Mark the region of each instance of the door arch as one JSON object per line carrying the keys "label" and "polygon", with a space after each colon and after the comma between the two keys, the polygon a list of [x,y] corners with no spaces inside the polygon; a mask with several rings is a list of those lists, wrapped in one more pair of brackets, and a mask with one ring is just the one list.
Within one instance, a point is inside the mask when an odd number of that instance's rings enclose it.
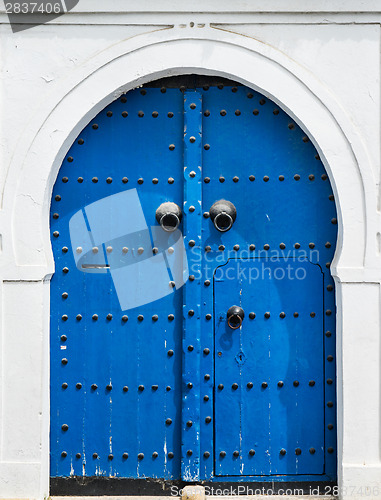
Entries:
{"label": "door arch", "polygon": [[[132,91],[105,108],[83,131],[66,156],[55,185],[52,204],[52,230],[56,272],[51,284],[52,414],[51,437],[52,469],[58,476],[89,475],[197,480],[247,480],[272,479],[290,480],[333,478],[336,472],[335,455],[335,364],[327,353],[335,350],[335,313],[333,283],[328,269],[336,243],[336,212],[328,177],[317,153],[302,130],[269,99],[237,83],[197,79],[180,90],[179,81],[160,82]],[[277,450],[277,455],[286,467],[263,463],[263,450],[231,450],[233,469],[218,471],[218,461],[225,459],[217,441],[223,419],[216,423],[230,396],[218,406],[217,363],[221,350],[213,351],[220,341],[219,332],[223,317],[217,297],[222,289],[215,272],[223,264],[243,265],[252,271],[276,249],[282,272],[286,263],[295,263],[304,251],[304,260],[317,271],[314,287],[321,289],[321,296],[301,328],[316,331],[316,352],[320,352],[319,380],[308,380],[308,387],[315,392],[320,383],[320,442],[300,451],[297,445]],[[126,283],[123,270],[135,265],[138,277],[153,257],[147,251],[166,262],[165,288],[160,289],[161,298],[153,302],[150,287],[129,289],[129,295],[121,298],[120,282]],[[187,251],[189,273],[181,278],[172,255],[182,254],[182,240],[173,233],[164,234],[156,220],[156,207],[168,200],[183,208],[182,230]],[[216,231],[207,213],[215,200],[232,196],[237,209],[237,222],[227,234]],[[240,332],[240,349],[226,362],[243,367],[242,359],[257,355],[241,342],[253,331],[246,321],[259,322],[259,312],[248,311]],[[147,357],[143,369],[150,374],[145,383],[126,371],[119,382],[113,382],[127,366],[133,366],[142,347]],[[125,209],[133,206],[135,234],[132,244],[136,251],[131,260],[131,230],[125,235],[120,226]],[[155,421],[159,429],[157,447],[151,450],[142,441],[139,425],[145,430]],[[91,240],[85,233],[96,233],[99,219],[109,237]],[[96,451],[97,424],[103,421],[107,434]],[[150,297],[149,303],[132,304],[127,302],[139,292]],[[79,370],[90,355],[90,372],[69,372],[71,365]],[[244,474],[251,459],[262,455],[258,467]],[[132,428],[130,445],[121,442],[126,426]],[[242,409],[253,403],[242,393],[237,405]],[[260,216],[256,228],[247,209],[254,208]],[[187,308],[184,320],[186,346],[182,340],[182,304]],[[208,263],[211,276],[203,276],[199,261]],[[280,310],[280,321],[300,313]],[[122,351],[131,354],[130,360],[113,361]],[[133,406],[143,409],[138,420],[130,413]],[[151,402],[157,395],[159,412],[153,414]],[[296,187],[300,198],[295,205],[290,195]],[[305,297],[309,287],[293,290],[300,297]],[[306,219],[299,205],[313,207]],[[288,221],[287,235],[280,239],[283,222]],[[107,408],[101,418],[95,418],[100,405]],[[114,436],[115,420],[121,426],[118,437]],[[132,318],[134,335],[126,336]],[[81,410],[71,414],[74,400]],[[271,384],[262,379],[260,392]],[[323,429],[326,417],[334,427]],[[157,381],[166,372],[169,382]],[[174,344],[164,350],[162,340]],[[235,434],[241,439],[244,431],[241,427]],[[104,366],[98,355],[109,358]],[[239,297],[248,293],[241,285]],[[198,410],[200,396],[207,397]],[[140,346],[140,335],[149,333]],[[131,149],[140,154],[131,158]],[[165,331],[165,338],[154,335]],[[110,357],[110,342],[115,350]],[[142,161],[146,168],[139,174]],[[303,362],[295,365],[303,371]]]}

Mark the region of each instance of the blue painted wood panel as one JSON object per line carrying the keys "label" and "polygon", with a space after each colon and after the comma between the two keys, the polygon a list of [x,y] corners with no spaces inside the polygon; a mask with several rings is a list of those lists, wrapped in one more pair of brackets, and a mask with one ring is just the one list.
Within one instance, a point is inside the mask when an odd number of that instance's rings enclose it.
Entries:
{"label": "blue painted wood panel", "polygon": [[[334,284],[328,269],[334,255],[337,233],[336,210],[330,183],[314,146],[303,131],[274,102],[243,86],[206,87],[183,92],[176,88],[145,88],[133,90],[108,106],[85,127],[65,157],[54,187],[51,209],[52,248],[57,269],[51,281],[51,475],[204,480],[297,480],[334,478],[336,474],[335,309]],[[260,262],[281,267],[294,258],[303,258],[309,279],[276,286],[265,277],[251,284],[238,277],[227,284],[217,282],[219,269],[233,269],[239,262],[253,271]],[[227,328],[222,317],[240,289],[246,315],[242,329],[231,336],[242,344],[244,364],[238,365],[239,351],[218,357],[221,329]],[[219,233],[208,216],[211,205],[222,198],[233,202],[238,216],[229,232]],[[239,397],[240,417],[232,411],[226,413],[218,389],[219,377],[231,378],[240,365]],[[155,217],[156,208],[166,201],[175,202],[183,211],[181,224],[175,233],[164,233]],[[316,416],[311,431],[302,428],[300,413],[295,413],[295,395]],[[300,317],[259,319],[264,309],[292,308],[293,300]],[[315,386],[291,386],[300,369],[315,371]],[[243,379],[257,382],[264,376],[269,388],[242,390]],[[314,344],[302,342],[301,327],[307,319],[313,331]],[[233,462],[228,455],[236,447],[240,454]],[[273,455],[280,446],[286,448],[286,456]],[[268,426],[255,425],[276,414]],[[284,391],[277,393],[280,377],[284,378]],[[265,352],[272,352],[271,363],[264,363]],[[218,457],[224,447],[227,455],[223,462]],[[255,335],[256,343],[247,340],[247,335]],[[259,314],[251,321],[248,312]],[[254,448],[255,456],[244,454]],[[316,308],[314,319],[307,316]]]}

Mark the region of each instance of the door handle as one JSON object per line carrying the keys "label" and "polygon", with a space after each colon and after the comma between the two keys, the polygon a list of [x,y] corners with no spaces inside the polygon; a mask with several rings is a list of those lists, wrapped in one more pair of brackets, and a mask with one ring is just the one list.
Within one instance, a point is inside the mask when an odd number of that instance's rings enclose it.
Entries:
{"label": "door handle", "polygon": [[234,330],[239,328],[242,324],[244,317],[245,316],[244,311],[241,307],[234,305],[228,309],[227,314],[227,321],[230,328]]}
{"label": "door handle", "polygon": [[171,232],[175,231],[181,222],[182,214],[181,208],[176,204],[172,202],[165,202],[158,207],[156,211],[156,219],[159,223],[164,231]]}
{"label": "door handle", "polygon": [[234,221],[236,220],[237,212],[236,208],[232,202],[222,199],[215,202],[211,207],[209,213],[212,221],[216,229],[221,232],[225,232],[229,230],[233,225]]}

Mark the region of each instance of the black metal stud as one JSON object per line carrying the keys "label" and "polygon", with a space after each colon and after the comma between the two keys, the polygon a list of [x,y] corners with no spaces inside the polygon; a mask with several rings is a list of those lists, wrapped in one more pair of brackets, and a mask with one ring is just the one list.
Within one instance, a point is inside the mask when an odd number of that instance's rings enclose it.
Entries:
{"label": "black metal stud", "polygon": [[128,178],[127,177],[123,177],[122,180],[122,181],[124,184],[128,183]]}
{"label": "black metal stud", "polygon": [[113,454],[109,454],[108,456],[108,460],[111,460],[109,461],[113,460],[114,457]]}
{"label": "black metal stud", "polygon": [[315,244],[311,242],[310,244],[309,242],[309,248],[312,249],[315,247]]}
{"label": "black metal stud", "polygon": [[332,355],[328,355],[327,358],[328,361],[331,362],[333,361],[334,357]]}
{"label": "black metal stud", "polygon": [[298,387],[299,385],[299,380],[298,382],[297,380],[293,382],[294,387]]}
{"label": "black metal stud", "polygon": [[314,380],[310,380],[309,382],[309,386],[311,387],[315,386],[315,381]]}
{"label": "black metal stud", "polygon": [[328,424],[327,428],[330,430],[332,430],[334,428],[333,424]]}
{"label": "black metal stud", "polygon": [[64,342],[67,340],[67,336],[65,335],[61,335],[61,341]]}
{"label": "black metal stud", "polygon": [[280,182],[284,181],[285,178],[284,175],[280,175],[279,177],[279,181],[282,181]]}
{"label": "black metal stud", "polygon": [[66,267],[63,268],[63,273],[66,274],[69,272],[69,269]]}
{"label": "black metal stud", "polygon": [[226,456],[226,452],[225,451],[221,451],[220,453],[220,457],[224,458]]}
{"label": "black metal stud", "polygon": [[63,365],[67,365],[68,364],[68,360],[65,358],[64,357],[61,361],[61,362]]}
{"label": "black metal stud", "polygon": [[193,452],[192,450],[187,450],[187,456],[192,456]]}
{"label": "black metal stud", "polygon": [[81,453],[77,453],[76,456],[77,459],[80,459],[81,457]]}
{"label": "black metal stud", "polygon": [[98,453],[93,453],[92,457],[94,458],[92,459],[97,459],[98,457]]}
{"label": "black metal stud", "polygon": [[145,459],[144,458],[144,454],[143,453],[139,453],[138,455],[138,459],[141,460]]}
{"label": "black metal stud", "polygon": [[175,145],[174,144],[170,144],[169,146],[169,150],[172,151],[175,149]]}
{"label": "black metal stud", "polygon": [[193,387],[193,383],[189,382],[188,383],[187,385],[188,389],[192,389]]}
{"label": "black metal stud", "polygon": [[186,427],[190,427],[188,428],[192,427],[193,423],[192,421],[187,421],[186,425],[188,426]]}
{"label": "black metal stud", "polygon": [[171,425],[172,423],[172,419],[171,418],[167,418],[166,421],[166,425]]}
{"label": "black metal stud", "polygon": [[61,453],[61,457],[66,458],[67,457],[67,453],[68,452],[64,451],[62,452]]}
{"label": "black metal stud", "polygon": [[175,317],[173,314],[169,314],[168,316],[168,320],[170,321],[173,321]]}
{"label": "black metal stud", "polygon": [[269,176],[264,176],[263,179],[264,182],[268,182],[269,180]]}
{"label": "black metal stud", "polygon": [[283,312],[282,312],[279,314],[280,318],[283,318],[281,319],[285,318],[286,314]]}
{"label": "black metal stud", "polygon": [[83,145],[84,144],[84,140],[83,139],[79,139],[78,142],[79,145]]}
{"label": "black metal stud", "polygon": [[64,314],[66,315],[62,315],[62,319],[61,317],[62,321],[67,321],[68,319],[68,315]]}
{"label": "black metal stud", "polygon": [[240,248],[241,247],[237,244],[233,246],[233,249],[236,251],[238,251]]}
{"label": "black metal stud", "polygon": [[236,450],[233,452],[233,456],[235,457],[239,457],[239,452],[240,451]]}
{"label": "black metal stud", "polygon": [[76,386],[76,387],[79,391],[82,387],[82,384],[81,383],[77,383]]}
{"label": "black metal stud", "polygon": [[280,455],[284,456],[284,454],[285,456],[287,452],[286,451],[283,447],[280,451]]}
{"label": "black metal stud", "polygon": [[157,391],[158,389],[158,385],[152,385],[151,388],[153,391]]}
{"label": "black metal stud", "polygon": [[296,448],[295,450],[295,454],[297,455],[301,455],[302,451],[300,448]]}
{"label": "black metal stud", "polygon": [[313,319],[316,315],[316,313],[315,312],[311,312],[310,315]]}
{"label": "black metal stud", "polygon": [[144,391],[144,385],[140,385],[139,384],[138,389],[140,392]]}
{"label": "black metal stud", "polygon": [[270,318],[270,312],[265,312],[264,316],[266,319]]}
{"label": "black metal stud", "polygon": [[79,314],[76,316],[76,320],[79,321],[83,320],[82,319],[82,315],[80,314]]}
{"label": "black metal stud", "polygon": [[249,251],[254,251],[256,247],[254,244],[250,244],[249,249],[251,250]]}
{"label": "black metal stud", "polygon": [[97,390],[98,387],[97,384],[93,384],[92,383],[91,388],[93,391]]}
{"label": "black metal stud", "polygon": [[61,428],[64,432],[68,431],[69,427],[67,424],[63,424],[61,427]]}
{"label": "black metal stud", "polygon": [[129,389],[128,386],[124,386],[123,388],[123,392],[126,392],[124,393],[128,392]]}
{"label": "black metal stud", "polygon": [[211,246],[206,246],[205,248],[205,252],[208,253],[211,251]]}
{"label": "black metal stud", "polygon": [[98,315],[97,314],[93,314],[92,317],[93,320],[96,321],[98,320]]}
{"label": "black metal stud", "polygon": [[255,455],[255,451],[256,450],[252,449],[250,450],[249,451],[249,456],[254,456]]}
{"label": "black metal stud", "polygon": [[92,180],[93,183],[98,183],[98,178],[97,177],[93,177]]}
{"label": "black metal stud", "polygon": [[207,401],[205,402],[209,401],[209,397],[210,396],[206,395],[203,397],[204,401]]}
{"label": "black metal stud", "polygon": [[139,322],[142,322],[144,320],[144,316],[142,315],[138,315],[137,319],[138,319]]}
{"label": "black metal stud", "polygon": [[300,179],[300,175],[299,174],[295,174],[294,176],[294,180],[299,181]]}
{"label": "black metal stud", "polygon": [[195,348],[191,345],[189,345],[187,349],[188,349],[189,352],[192,352],[194,349]]}
{"label": "black metal stud", "polygon": [[173,459],[174,457],[174,453],[173,452],[169,452],[168,454],[168,458]]}
{"label": "black metal stud", "polygon": [[206,458],[209,458],[210,456],[210,452],[206,451],[205,451],[203,455],[205,459]]}
{"label": "black metal stud", "polygon": [[268,387],[268,383],[267,382],[263,382],[261,385],[263,389],[264,387],[264,389]]}
{"label": "black metal stud", "polygon": [[249,314],[249,318],[251,319],[255,319],[256,315],[254,312],[250,312]]}
{"label": "black metal stud", "polygon": [[219,178],[219,182],[222,183],[226,182],[225,181],[225,177],[221,176]]}
{"label": "black metal stud", "polygon": [[153,452],[152,456],[154,459],[158,457],[158,452],[154,451],[156,452]]}
{"label": "black metal stud", "polygon": [[239,389],[238,388],[238,384],[237,383],[233,383],[232,385],[232,389],[235,390]]}
{"label": "black metal stud", "polygon": [[334,405],[332,401],[330,401],[327,403],[327,407],[332,408]]}
{"label": "black metal stud", "polygon": [[327,450],[328,453],[331,454],[335,451],[334,450],[332,447],[329,447]]}
{"label": "black metal stud", "polygon": [[259,113],[259,110],[258,109],[254,109],[253,112],[253,113],[256,117]]}
{"label": "black metal stud", "polygon": [[315,454],[315,450],[316,452],[315,448],[311,447],[309,450],[310,454]]}
{"label": "black metal stud", "polygon": [[253,382],[248,382],[247,384],[247,388],[250,389],[254,388],[253,387]]}
{"label": "black metal stud", "polygon": [[112,315],[110,312],[108,315],[107,313],[106,319],[109,321],[111,321],[113,316]]}
{"label": "black metal stud", "polygon": [[326,331],[325,335],[327,336],[325,337],[329,337],[328,338],[332,336],[332,333],[330,331]]}
{"label": "black metal stud", "polygon": [[206,314],[205,318],[207,318],[205,319],[209,321],[210,319],[211,321],[212,315],[208,313],[209,314]]}
{"label": "black metal stud", "polygon": [[218,387],[219,390],[223,390],[224,389],[224,385],[223,384],[219,384]]}
{"label": "black metal stud", "polygon": [[330,378],[327,379],[327,384],[330,385],[334,384],[333,383],[333,380]]}
{"label": "black metal stud", "polygon": [[169,356],[167,357],[172,357],[174,355],[174,351],[172,350],[168,350],[167,355]]}
{"label": "black metal stud", "polygon": [[152,112],[152,117],[157,118],[159,114],[157,111],[153,111],[155,112]]}
{"label": "black metal stud", "polygon": [[124,460],[128,459],[129,455],[127,452],[124,452],[122,456],[122,457]]}
{"label": "black metal stud", "polygon": [[277,387],[281,387],[280,388],[284,386],[284,382],[283,381],[279,381],[277,385],[279,386]]}
{"label": "black metal stud", "polygon": [[209,416],[208,415],[205,419],[205,421],[207,424],[211,422],[212,420],[213,419]]}
{"label": "black metal stud", "polygon": [[106,390],[109,391],[113,390],[112,389],[112,385],[110,384],[109,384],[106,386]]}
{"label": "black metal stud", "polygon": [[299,313],[298,312],[294,312],[293,316],[296,318],[299,317]]}
{"label": "black metal stud", "polygon": [[206,381],[210,380],[210,374],[206,374],[205,373],[204,378]]}
{"label": "black metal stud", "polygon": [[55,201],[58,201],[56,202],[61,201],[61,196],[60,195],[56,195],[55,197]]}

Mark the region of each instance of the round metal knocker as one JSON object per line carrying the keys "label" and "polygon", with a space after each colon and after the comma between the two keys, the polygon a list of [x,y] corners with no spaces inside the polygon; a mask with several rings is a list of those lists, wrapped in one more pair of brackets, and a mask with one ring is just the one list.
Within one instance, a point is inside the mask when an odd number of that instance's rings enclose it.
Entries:
{"label": "round metal knocker", "polygon": [[164,231],[168,232],[172,232],[176,230],[180,224],[182,216],[182,212],[179,206],[172,202],[166,202],[161,204],[156,211],[156,219],[159,223]]}
{"label": "round metal knocker", "polygon": [[240,328],[242,324],[244,317],[245,316],[244,311],[241,307],[237,306],[234,305],[229,308],[227,312],[227,318],[228,326],[232,329],[234,330]]}
{"label": "round metal knocker", "polygon": [[232,227],[237,215],[236,207],[229,201],[223,199],[214,203],[211,207],[209,213],[210,213],[210,217],[216,229],[221,232],[226,232]]}

